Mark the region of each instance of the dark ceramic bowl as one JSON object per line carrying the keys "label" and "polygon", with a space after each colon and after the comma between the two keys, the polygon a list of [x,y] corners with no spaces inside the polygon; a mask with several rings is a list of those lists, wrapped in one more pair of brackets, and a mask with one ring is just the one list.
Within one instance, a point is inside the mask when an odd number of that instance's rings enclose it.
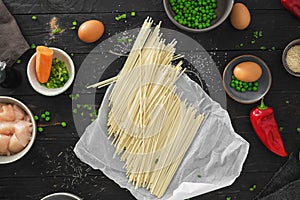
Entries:
{"label": "dark ceramic bowl", "polygon": [[[255,103],[264,97],[271,87],[272,79],[270,71],[268,67],[264,61],[257,57],[252,55],[243,55],[235,58],[227,64],[227,65],[223,73],[223,85],[228,96],[240,103],[247,104]],[[237,91],[233,88],[230,87],[231,79],[231,78],[233,74],[233,70],[235,66],[242,62],[250,62],[248,61],[257,63],[262,69],[262,74],[261,76],[258,80],[259,85],[257,91],[247,91],[242,93]]]}
{"label": "dark ceramic bowl", "polygon": [[287,45],[284,50],[282,56],[282,61],[284,68],[285,66],[286,71],[292,75],[297,76],[295,77],[300,77],[300,73],[295,72],[291,70],[287,64],[286,59],[288,50],[292,47],[298,45],[300,46],[300,39],[295,39],[297,40],[294,40]]}
{"label": "dark ceramic bowl", "polygon": [[229,15],[233,6],[234,2],[234,0],[218,0],[217,2],[217,6],[216,10],[217,18],[215,19],[211,22],[211,26],[208,27],[203,29],[198,29],[190,28],[184,25],[179,24],[174,18],[175,14],[175,13],[172,9],[169,0],[163,0],[164,8],[169,19],[178,27],[183,30],[191,32],[198,33],[205,32],[213,29],[217,27],[225,21],[225,20]]}

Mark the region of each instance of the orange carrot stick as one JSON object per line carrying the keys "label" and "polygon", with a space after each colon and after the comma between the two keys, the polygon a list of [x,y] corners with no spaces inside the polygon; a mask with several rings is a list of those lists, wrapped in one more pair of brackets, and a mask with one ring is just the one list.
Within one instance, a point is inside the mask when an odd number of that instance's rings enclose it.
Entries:
{"label": "orange carrot stick", "polygon": [[48,80],[50,76],[51,66],[52,66],[53,50],[45,46],[38,46],[36,49],[36,72],[37,78],[40,83],[46,83]]}

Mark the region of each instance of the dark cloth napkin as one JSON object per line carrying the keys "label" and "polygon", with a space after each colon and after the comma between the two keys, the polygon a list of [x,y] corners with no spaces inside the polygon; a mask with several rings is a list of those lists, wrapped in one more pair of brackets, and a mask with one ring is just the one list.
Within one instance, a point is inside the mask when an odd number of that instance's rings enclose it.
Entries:
{"label": "dark cloth napkin", "polygon": [[29,45],[28,44],[24,38],[14,18],[7,9],[2,0],[0,0],[0,61],[2,61],[6,62],[7,66],[8,67],[12,66],[15,62],[23,53],[29,49]]}
{"label": "dark cloth napkin", "polygon": [[300,164],[299,157],[298,153],[292,153],[287,161],[274,175],[269,182],[262,190],[254,199],[255,200],[299,200],[300,198]]}

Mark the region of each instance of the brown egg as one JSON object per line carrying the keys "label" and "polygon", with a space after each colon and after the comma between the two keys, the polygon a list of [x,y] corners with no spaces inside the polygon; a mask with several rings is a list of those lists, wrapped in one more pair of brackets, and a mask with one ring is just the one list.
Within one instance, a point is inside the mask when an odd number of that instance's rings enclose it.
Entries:
{"label": "brown egg", "polygon": [[248,9],[244,4],[240,3],[235,3],[233,6],[230,16],[230,20],[233,27],[239,30],[243,30],[247,28],[249,25],[251,20],[251,16],[250,13]]}
{"label": "brown egg", "polygon": [[78,36],[82,42],[91,43],[96,41],[99,39],[100,39],[104,32],[104,27],[103,23],[97,20],[90,20],[81,24],[78,30]]}
{"label": "brown egg", "polygon": [[262,74],[262,70],[261,68],[257,63],[253,62],[244,62],[240,63],[236,66],[235,67],[233,71],[234,76],[239,80],[245,82],[252,82],[256,81],[260,78]]}

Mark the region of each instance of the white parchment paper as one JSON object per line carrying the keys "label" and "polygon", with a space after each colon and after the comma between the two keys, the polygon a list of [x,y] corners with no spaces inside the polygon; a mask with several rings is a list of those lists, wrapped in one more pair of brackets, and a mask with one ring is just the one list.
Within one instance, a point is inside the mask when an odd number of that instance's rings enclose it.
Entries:
{"label": "white parchment paper", "polygon": [[[184,158],[170,184],[165,194],[161,199],[166,200],[180,200],[203,194],[232,184],[239,175],[242,169],[243,164],[247,156],[249,145],[245,140],[234,131],[228,113],[216,102],[211,99],[202,89],[199,85],[183,74],[176,83],[177,91],[183,93],[183,98],[187,99],[189,103],[198,109],[199,113],[204,113],[205,118]],[[108,98],[112,90],[113,84],[108,89],[99,110],[99,114],[97,119],[87,127],[84,133],[76,145],[74,150],[79,159],[88,164],[95,169],[99,169],[108,177],[116,182],[120,187],[128,189],[137,199],[145,200],[158,199],[150,194],[150,192],[142,188],[136,189],[129,183],[123,168],[124,163],[121,162],[119,156],[113,157],[115,149],[111,144],[111,141],[107,139],[107,123],[109,107],[108,106]]]}

